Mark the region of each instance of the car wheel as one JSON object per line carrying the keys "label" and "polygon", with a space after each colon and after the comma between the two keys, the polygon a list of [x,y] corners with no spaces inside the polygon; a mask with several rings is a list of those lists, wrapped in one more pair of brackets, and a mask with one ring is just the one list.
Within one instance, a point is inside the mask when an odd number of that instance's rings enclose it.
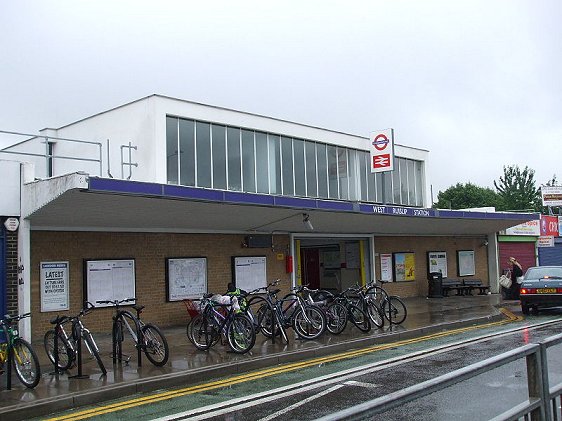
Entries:
{"label": "car wheel", "polygon": [[522,313],[525,315],[529,315],[530,313],[530,307],[527,305],[522,304],[521,306],[522,310]]}
{"label": "car wheel", "polygon": [[538,315],[539,311],[539,310],[538,306],[533,306],[532,309],[532,311],[534,315]]}

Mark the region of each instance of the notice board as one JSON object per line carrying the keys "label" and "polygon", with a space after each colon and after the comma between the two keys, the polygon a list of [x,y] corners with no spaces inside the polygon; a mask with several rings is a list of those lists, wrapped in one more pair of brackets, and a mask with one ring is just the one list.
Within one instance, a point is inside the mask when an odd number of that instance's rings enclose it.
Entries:
{"label": "notice board", "polygon": [[244,290],[248,292],[258,288],[267,286],[266,265],[266,256],[255,256],[249,257],[245,256],[243,257],[233,257],[232,261],[233,279],[236,287]]}
{"label": "notice board", "polygon": [[166,265],[167,301],[177,301],[190,298],[201,298],[207,291],[207,259],[204,257],[192,257],[188,258],[166,258]]}
{"label": "notice board", "polygon": [[85,260],[85,296],[84,302],[88,301],[97,307],[107,307],[111,305],[95,303],[99,300],[120,300],[132,298],[136,298],[135,291],[135,263],[134,259],[122,259],[118,260]]}

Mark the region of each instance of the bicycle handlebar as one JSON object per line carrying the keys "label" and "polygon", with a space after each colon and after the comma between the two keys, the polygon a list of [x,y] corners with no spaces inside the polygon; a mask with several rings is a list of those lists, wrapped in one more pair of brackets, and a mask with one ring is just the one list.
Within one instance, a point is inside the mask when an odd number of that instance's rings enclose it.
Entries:
{"label": "bicycle handlebar", "polygon": [[[136,298],[126,298],[128,299],[118,300],[97,300],[96,303],[99,304],[110,304],[114,306],[118,306],[120,304],[127,302],[135,302],[136,300]],[[88,302],[88,304],[92,304],[90,303]]]}
{"label": "bicycle handlebar", "polygon": [[0,324],[9,324],[13,322],[18,321],[24,318],[32,316],[31,315],[31,313],[26,313],[24,314],[15,316],[11,316],[7,314],[3,316],[5,318],[0,320]]}

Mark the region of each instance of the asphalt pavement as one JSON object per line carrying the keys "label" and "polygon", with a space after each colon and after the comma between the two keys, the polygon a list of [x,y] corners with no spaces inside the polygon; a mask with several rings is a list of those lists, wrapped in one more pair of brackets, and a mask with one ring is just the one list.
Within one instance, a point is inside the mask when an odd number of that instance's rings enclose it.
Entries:
{"label": "asphalt pavement", "polygon": [[128,363],[112,364],[111,351],[112,347],[110,334],[94,334],[108,372],[104,377],[97,365],[85,352],[81,378],[77,376],[77,367],[62,374],[56,374],[45,353],[41,337],[32,343],[41,362],[42,378],[36,389],[26,389],[12,373],[12,390],[6,390],[6,373],[0,375],[0,421],[27,419],[103,401],[166,388],[183,387],[230,375],[237,374],[285,363],[323,356],[379,344],[393,342],[472,325],[482,324],[508,317],[501,311],[502,307],[518,310],[518,301],[503,301],[499,294],[435,298],[416,297],[403,299],[407,306],[408,316],[403,324],[390,326],[386,324],[382,329],[374,329],[365,334],[353,326],[348,326],[342,334],[333,336],[327,333],[313,341],[299,340],[291,336],[289,344],[284,344],[278,339],[275,343],[259,334],[255,346],[248,354],[240,355],[228,352],[228,347],[220,344],[205,352],[197,350],[187,339],[185,325],[162,329],[170,346],[170,357],[168,363],[162,368],[153,366],[144,356],[139,368],[136,351],[131,347],[124,350],[132,357]]}

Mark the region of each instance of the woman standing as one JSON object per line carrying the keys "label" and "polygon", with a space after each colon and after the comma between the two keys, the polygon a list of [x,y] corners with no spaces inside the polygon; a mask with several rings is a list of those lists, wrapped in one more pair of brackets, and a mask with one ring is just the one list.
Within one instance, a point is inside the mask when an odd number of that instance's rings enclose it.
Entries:
{"label": "woman standing", "polygon": [[519,288],[520,286],[517,279],[523,276],[523,271],[521,265],[514,257],[509,257],[509,263],[511,267],[510,271],[512,284],[508,291],[507,296],[508,299],[515,299],[513,300],[519,299]]}

